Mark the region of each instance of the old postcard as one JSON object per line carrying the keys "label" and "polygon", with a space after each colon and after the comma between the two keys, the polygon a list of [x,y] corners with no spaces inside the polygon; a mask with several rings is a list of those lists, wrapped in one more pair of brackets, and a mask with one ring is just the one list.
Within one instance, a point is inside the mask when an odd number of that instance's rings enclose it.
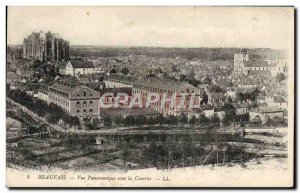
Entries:
{"label": "old postcard", "polygon": [[37,7],[7,6],[6,100],[6,167],[8,187],[232,187],[294,187],[294,7],[70,7]]}

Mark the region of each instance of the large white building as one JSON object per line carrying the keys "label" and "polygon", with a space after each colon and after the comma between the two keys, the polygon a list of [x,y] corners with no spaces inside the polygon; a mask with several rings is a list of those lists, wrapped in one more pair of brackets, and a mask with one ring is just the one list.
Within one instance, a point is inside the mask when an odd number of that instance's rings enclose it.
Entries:
{"label": "large white building", "polygon": [[[150,93],[156,93],[160,96],[159,100],[155,103],[151,104],[149,107],[157,111],[165,116],[171,115],[175,116],[179,116],[183,114],[187,114],[188,110],[190,110],[190,100],[192,100],[192,95],[194,96],[194,100],[192,103],[200,106],[201,97],[200,96],[200,90],[191,85],[187,83],[181,83],[176,81],[164,80],[164,81],[153,79],[143,79],[136,81],[133,85],[133,96],[136,94],[140,94],[143,102],[143,106],[144,108]],[[183,101],[183,105],[179,105],[181,102],[182,96],[181,96],[182,93],[187,94]],[[168,102],[163,103],[163,96],[165,93],[167,98]],[[173,98],[171,97],[176,96]]]}
{"label": "large white building", "polygon": [[83,60],[72,60],[74,61],[69,61],[66,66],[65,71],[65,75],[70,75],[78,77],[80,75],[84,75],[91,74],[95,72],[95,68],[92,62]]}
{"label": "large white building", "polygon": [[65,110],[69,115],[76,116],[81,120],[86,117],[94,117],[99,118],[100,116],[100,111],[99,104],[100,94],[97,92],[85,86],[79,85],[75,87],[71,87],[64,85],[56,83],[50,86],[49,85],[48,94],[48,99],[49,103],[53,103],[59,106]]}

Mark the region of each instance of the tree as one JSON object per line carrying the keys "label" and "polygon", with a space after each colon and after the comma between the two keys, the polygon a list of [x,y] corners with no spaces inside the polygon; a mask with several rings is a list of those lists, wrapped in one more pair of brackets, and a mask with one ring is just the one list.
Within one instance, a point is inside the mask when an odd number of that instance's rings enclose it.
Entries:
{"label": "tree", "polygon": [[117,116],[114,121],[115,121],[115,123],[118,127],[124,122],[124,118],[121,116]]}
{"label": "tree", "polygon": [[182,115],[180,121],[183,125],[184,124],[188,123],[188,119],[186,115]]}
{"label": "tree", "polygon": [[178,122],[178,118],[172,115],[168,117],[169,121],[168,120],[169,124],[174,124],[175,126]]}
{"label": "tree", "polygon": [[80,122],[79,118],[75,116],[71,116],[70,119],[69,125],[70,124],[72,126],[80,126]]}
{"label": "tree", "polygon": [[95,117],[97,118],[93,118],[92,122],[92,126],[95,128],[97,128],[100,122],[99,118]]}
{"label": "tree", "polygon": [[35,60],[34,61],[32,65],[33,70],[34,74],[34,76],[35,76],[37,68],[39,68],[41,64],[41,61],[37,59]]}
{"label": "tree", "polygon": [[190,120],[189,122],[192,124],[195,124],[197,121],[197,119],[194,115]]}
{"label": "tree", "polygon": [[125,74],[123,75],[128,75],[130,71],[129,70],[128,68],[124,67],[123,69],[122,67],[121,73]]}
{"label": "tree", "polygon": [[206,92],[206,90],[203,95],[203,98],[200,103],[201,105],[209,103],[208,102],[208,96]]}
{"label": "tree", "polygon": [[155,118],[151,117],[147,120],[147,122],[149,125],[153,125],[157,123],[156,122]]}
{"label": "tree", "polygon": [[180,76],[180,81],[185,81],[187,77],[187,76],[183,74],[181,75]]}
{"label": "tree", "polygon": [[117,70],[116,69],[112,69],[110,72],[110,74],[117,73]]}
{"label": "tree", "polygon": [[143,125],[146,123],[147,119],[145,116],[141,115],[142,116],[139,116],[135,119],[137,124],[141,127]]}
{"label": "tree", "polygon": [[135,125],[135,118],[134,117],[130,115],[131,116],[127,116],[124,120],[125,125],[127,126],[131,125]]}
{"label": "tree", "polygon": [[55,115],[51,114],[48,114],[46,118],[47,121],[52,124],[57,124],[59,120],[59,117]]}
{"label": "tree", "polygon": [[222,120],[224,125],[227,126],[228,126],[232,123],[236,121],[237,117],[234,109],[230,109],[232,110],[225,111],[225,115],[223,120]]}
{"label": "tree", "polygon": [[106,116],[108,117],[104,117],[104,125],[110,127],[112,125],[112,121],[110,116]]}
{"label": "tree", "polygon": [[199,123],[202,125],[206,125],[205,124],[209,123],[209,119],[204,115],[202,113],[199,119]]}
{"label": "tree", "polygon": [[234,107],[233,105],[229,103],[225,103],[221,108],[222,111],[229,111],[235,108]]}
{"label": "tree", "polygon": [[285,75],[281,73],[276,75],[276,79],[279,83],[283,81],[284,79],[285,81]]}
{"label": "tree", "polygon": [[156,117],[156,121],[159,125],[160,123],[160,126],[164,123],[164,119],[163,115],[158,115],[160,116]]}
{"label": "tree", "polygon": [[218,116],[214,115],[211,119],[211,121],[215,126],[219,126],[220,124],[220,118]]}

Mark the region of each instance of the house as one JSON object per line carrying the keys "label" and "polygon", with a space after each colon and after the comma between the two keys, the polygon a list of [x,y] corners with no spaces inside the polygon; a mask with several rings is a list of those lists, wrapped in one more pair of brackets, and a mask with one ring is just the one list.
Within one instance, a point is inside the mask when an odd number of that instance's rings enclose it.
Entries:
{"label": "house", "polygon": [[8,72],[6,78],[8,84],[12,83],[13,82],[18,83],[16,82],[21,82],[22,78],[21,76],[17,74],[12,72]]}
{"label": "house", "polygon": [[249,103],[245,103],[237,104],[239,103],[235,103],[233,104],[232,104],[235,109],[236,115],[242,115],[247,114],[251,105]]}
{"label": "house", "polygon": [[208,104],[221,104],[225,102],[226,102],[226,97],[222,94],[224,93],[211,92],[213,93],[208,93]]}
{"label": "house", "polygon": [[190,120],[194,117],[198,119],[199,117],[200,119],[200,117],[203,112],[200,108],[194,108],[196,109],[192,109],[188,110],[188,115],[187,113],[188,120]]}
{"label": "house", "polygon": [[269,119],[273,119],[276,117],[280,119],[284,119],[284,115],[285,109],[280,107],[272,106],[259,106],[261,107],[254,108],[250,110],[249,111],[249,120],[253,122],[253,121],[257,120],[261,120],[262,123],[266,123]]}
{"label": "house", "polygon": [[65,70],[65,75],[69,75],[78,77],[79,75],[86,74],[90,74],[94,73],[94,70],[95,68],[92,62],[91,61],[81,60],[72,60],[67,63]]}
{"label": "house", "polygon": [[281,96],[275,96],[273,97],[266,97],[265,102],[266,102],[268,106],[274,106],[281,107],[287,109],[288,105],[284,98]]}
{"label": "house", "polygon": [[63,108],[68,114],[72,116],[77,116],[81,120],[88,117],[91,118],[100,118],[99,101],[100,97],[99,93],[85,86],[79,85],[72,87],[64,85],[57,83],[49,86],[48,93],[48,97],[49,103],[53,103]]}
{"label": "house", "polygon": [[258,79],[250,78],[244,78],[246,79],[242,79],[238,84],[238,87],[242,89],[251,89],[259,87],[260,83],[259,83]]}
{"label": "house", "polygon": [[22,68],[17,68],[16,73],[17,74],[23,77],[29,77],[33,75],[34,73],[33,69],[28,68],[30,69]]}
{"label": "house", "polygon": [[225,111],[218,107],[219,108],[215,108],[214,110],[214,114],[221,120],[223,120],[225,116]]}
{"label": "house", "polygon": [[96,140],[96,145],[102,145],[108,142],[108,140],[103,137],[96,137],[95,142]]}
{"label": "house", "polygon": [[16,90],[18,86],[18,84],[14,82],[11,82],[9,85],[11,90]]}
{"label": "house", "polygon": [[41,84],[38,91],[37,95],[37,99],[38,98],[41,100],[46,101],[44,102],[49,103],[48,92],[48,87],[45,85]]}
{"label": "house", "polygon": [[210,118],[214,116],[214,110],[213,106],[209,105],[200,105],[200,110],[201,108],[202,113],[205,117]]}
{"label": "house", "polygon": [[237,99],[236,98],[237,93],[236,90],[232,89],[228,89],[226,92],[226,95],[232,99],[233,100]]}
{"label": "house", "polygon": [[27,83],[27,81],[24,77],[21,81],[21,83]]}

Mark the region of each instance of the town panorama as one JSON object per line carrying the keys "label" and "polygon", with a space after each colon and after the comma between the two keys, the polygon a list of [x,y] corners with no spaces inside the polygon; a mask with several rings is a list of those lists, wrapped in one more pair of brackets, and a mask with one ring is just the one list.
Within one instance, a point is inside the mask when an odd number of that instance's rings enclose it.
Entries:
{"label": "town panorama", "polygon": [[288,62],[285,51],[266,48],[193,48],[133,47],[117,47],[83,46],[75,45],[57,32],[47,31],[34,31],[25,36],[22,45],[7,45],[7,52],[6,112],[7,130],[7,167],[22,169],[27,168],[43,171],[57,169],[86,171],[117,170],[126,170],[150,168],[167,169],[208,165],[215,167],[239,165],[245,169],[251,164],[264,164],[265,159],[285,159],[287,155],[288,98],[287,85]]}

